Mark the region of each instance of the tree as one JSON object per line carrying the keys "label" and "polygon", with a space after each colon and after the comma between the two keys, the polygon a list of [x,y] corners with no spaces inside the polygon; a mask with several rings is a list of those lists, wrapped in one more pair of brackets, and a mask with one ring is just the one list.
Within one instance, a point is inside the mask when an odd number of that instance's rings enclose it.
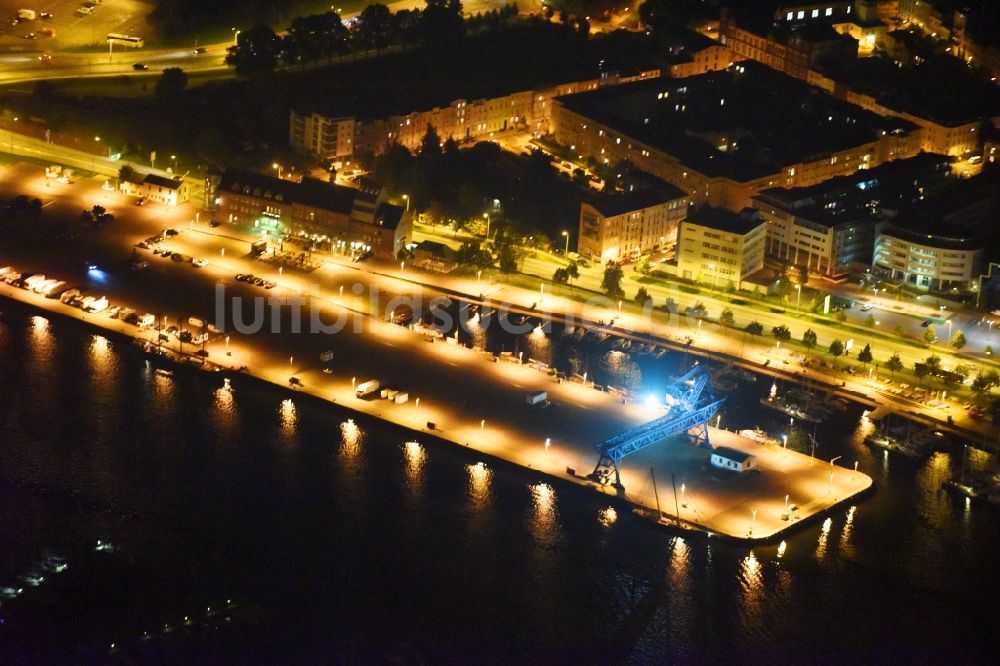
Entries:
{"label": "tree", "polygon": [[774,338],[779,341],[787,341],[791,339],[791,334],[789,328],[785,325],[780,325],[772,327],[771,331]]}
{"label": "tree", "polygon": [[435,129],[432,125],[428,123],[426,131],[422,140],[419,155],[421,158],[433,161],[441,157],[442,153],[440,138]]}
{"label": "tree", "polygon": [[488,251],[482,248],[481,244],[477,241],[473,241],[463,243],[458,250],[456,254],[456,260],[458,264],[471,265],[481,269],[492,265],[492,256]]}
{"label": "tree", "polygon": [[962,330],[960,329],[955,332],[950,342],[951,346],[957,351],[960,351],[967,343],[967,341]]}
{"label": "tree", "polygon": [[921,385],[924,377],[929,373],[929,370],[925,364],[918,362],[914,364],[914,374],[918,380]]}
{"label": "tree", "polygon": [[864,323],[866,327],[873,328],[877,322],[872,314],[868,314],[868,315]]}
{"label": "tree", "polygon": [[846,313],[841,310],[837,310],[834,315],[834,317],[838,322],[843,323],[847,318]]}
{"label": "tree", "polygon": [[187,74],[180,68],[175,67],[171,67],[163,70],[162,74],[156,82],[154,92],[156,99],[161,102],[167,102],[175,100],[181,95],[186,87],[188,80]]}
{"label": "tree", "polygon": [[567,274],[567,270],[563,267],[555,268],[552,278],[552,282],[560,284],[567,284],[569,279]]}
{"label": "tree", "polygon": [[896,337],[901,338],[906,338],[906,331],[902,325],[896,325],[893,331]]}
{"label": "tree", "polygon": [[747,324],[745,328],[746,332],[753,336],[761,335],[763,332],[763,325],[755,320]]}
{"label": "tree", "polygon": [[608,261],[605,267],[601,287],[602,291],[610,297],[615,298],[619,298],[624,295],[624,291],[622,287],[622,280],[624,276],[624,272],[620,263],[613,261]]}
{"label": "tree", "polygon": [[462,16],[462,6],[460,0],[427,0],[427,5],[422,14],[422,22],[425,44],[434,49],[444,51],[454,48],[457,42],[461,40],[464,35],[465,26]]}
{"label": "tree", "polygon": [[941,368],[941,361],[940,357],[934,354],[932,354],[925,359],[924,364],[930,372],[934,373],[938,372]]}
{"label": "tree", "polygon": [[923,337],[925,341],[929,344],[933,344],[937,339],[936,331],[933,325],[928,325],[925,330]]}
{"label": "tree", "polygon": [[394,32],[395,26],[390,9],[384,4],[370,4],[365,7],[358,16],[353,30],[356,40],[368,49],[380,50],[393,42],[396,36]]}
{"label": "tree", "polygon": [[286,56],[294,61],[316,61],[326,57],[328,63],[335,56],[347,53],[349,34],[338,13],[331,12],[292,19],[289,29],[289,36]]}
{"label": "tree", "polygon": [[652,270],[650,259],[648,255],[643,255],[640,259],[635,270],[642,275],[649,275]]}
{"label": "tree", "polygon": [[118,176],[121,181],[126,181],[136,175],[135,168],[130,164],[124,164],[119,168]]}
{"label": "tree", "polygon": [[885,363],[885,367],[889,370],[892,376],[894,376],[895,372],[902,370],[903,364],[898,354],[899,353],[894,353]]}
{"label": "tree", "polygon": [[653,300],[647,289],[644,287],[639,287],[636,294],[635,298],[635,302],[643,306],[647,303]]}
{"label": "tree", "polygon": [[981,371],[973,380],[971,387],[972,391],[979,397],[981,398],[990,391],[993,385]]}
{"label": "tree", "polygon": [[873,356],[869,344],[866,344],[864,348],[859,352],[857,357],[860,362],[866,366],[873,360]]}
{"label": "tree", "polygon": [[834,367],[836,367],[836,359],[845,352],[844,343],[838,339],[834,339],[829,346],[829,352],[834,358]]}
{"label": "tree", "polygon": [[566,271],[567,281],[574,279],[578,279],[580,275],[577,263],[571,260],[564,270]]}
{"label": "tree", "polygon": [[807,329],[803,334],[802,340],[803,344],[808,350],[812,350],[817,344],[817,336],[815,332],[811,329]]}
{"label": "tree", "polygon": [[257,25],[238,34],[236,45],[229,48],[225,60],[226,64],[235,68],[238,74],[245,76],[251,76],[273,71],[277,65],[281,51],[281,40],[268,25]]}
{"label": "tree", "polygon": [[735,323],[734,314],[732,310],[727,308],[722,311],[720,316],[719,323],[723,326],[729,328],[735,328]]}

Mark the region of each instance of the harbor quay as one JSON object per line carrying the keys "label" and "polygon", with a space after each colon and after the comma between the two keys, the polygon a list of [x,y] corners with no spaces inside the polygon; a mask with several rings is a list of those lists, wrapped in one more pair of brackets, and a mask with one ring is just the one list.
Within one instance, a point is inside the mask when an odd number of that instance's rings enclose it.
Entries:
{"label": "harbor quay", "polygon": [[[561,479],[607,495],[611,507],[629,506],[663,523],[739,539],[766,540],[870,489],[872,479],[847,467],[823,461],[771,444],[763,444],[713,427],[708,430],[712,444],[743,452],[756,459],[756,470],[740,474],[711,466],[709,448],[692,446],[684,435],[668,438],[625,459],[620,466],[622,490],[586,478],[598,460],[597,443],[663,415],[665,406],[625,401],[580,382],[562,381],[529,365],[466,348],[452,338],[436,338],[350,309],[318,294],[310,302],[328,321],[343,315],[350,323],[335,334],[294,333],[290,325],[270,327],[250,336],[220,330],[197,356],[198,347],[169,338],[165,345],[158,329],[137,327],[103,313],[88,312],[15,286],[2,284],[0,294],[54,314],[71,317],[140,342],[149,351],[166,346],[181,358],[200,361],[202,369],[220,369],[257,378],[290,392],[279,409],[294,414],[296,395],[304,394],[413,430],[415,441],[432,436],[541,473],[538,494],[556,492],[547,480]],[[182,294],[188,312],[210,312],[220,287],[218,277],[177,262],[165,262],[157,269],[137,274],[94,276],[102,294],[115,304],[151,313],[168,312],[177,295]],[[48,269],[35,260],[29,268],[18,264],[18,258],[5,251],[0,264],[53,273],[50,277],[69,278],[73,261]],[[349,445],[359,426],[348,418],[331,437],[331,446]],[[528,404],[528,396],[544,391],[553,409]],[[358,398],[359,388],[367,382],[378,382],[378,390]],[[221,390],[233,390],[224,373],[217,375]],[[39,316],[34,324],[44,330],[47,322]]]}

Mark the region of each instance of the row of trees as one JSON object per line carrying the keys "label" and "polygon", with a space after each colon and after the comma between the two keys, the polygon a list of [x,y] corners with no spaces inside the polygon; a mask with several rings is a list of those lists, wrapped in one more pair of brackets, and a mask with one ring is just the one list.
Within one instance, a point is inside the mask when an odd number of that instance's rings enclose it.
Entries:
{"label": "row of trees", "polygon": [[337,12],[331,12],[294,18],[286,34],[280,36],[268,25],[260,24],[238,34],[236,44],[229,49],[226,62],[242,74],[251,75],[274,70],[279,64],[296,65],[326,61],[357,51],[380,51],[390,46],[421,43],[436,48],[449,48],[465,35],[467,28],[493,25],[517,15],[517,6],[512,3],[492,12],[464,20],[460,0],[427,0],[425,10],[401,10],[393,14],[385,4],[369,4],[346,26]]}
{"label": "row of trees", "polygon": [[[488,215],[493,253],[504,248],[509,240],[512,246],[549,247],[551,238],[556,237],[578,216],[580,192],[573,184],[563,180],[552,166],[550,157],[537,150],[525,157],[502,151],[496,143],[481,142],[464,151],[451,137],[443,142],[432,126],[428,127],[416,155],[399,144],[391,146],[376,159],[373,175],[390,193],[399,196],[406,195],[410,205],[427,214],[433,219],[448,221],[454,229],[483,233]],[[514,253],[514,247],[504,252]]]}

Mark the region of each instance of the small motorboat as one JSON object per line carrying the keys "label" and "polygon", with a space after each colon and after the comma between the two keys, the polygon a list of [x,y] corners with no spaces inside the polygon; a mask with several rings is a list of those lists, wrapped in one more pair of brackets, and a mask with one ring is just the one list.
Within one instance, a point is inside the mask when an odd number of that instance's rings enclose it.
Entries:
{"label": "small motorboat", "polygon": [[68,568],[68,562],[62,557],[53,555],[45,558],[41,564],[41,567],[47,571],[55,573],[60,573],[64,571]]}
{"label": "small motorboat", "polygon": [[8,599],[12,599],[17,597],[23,593],[23,588],[19,587],[5,586],[0,588],[0,596]]}
{"label": "small motorboat", "polygon": [[19,580],[33,587],[38,587],[44,582],[45,578],[41,573],[35,572],[29,572],[18,577]]}
{"label": "small motorboat", "polygon": [[109,542],[98,540],[94,549],[99,552],[113,553],[117,550],[115,546]]}

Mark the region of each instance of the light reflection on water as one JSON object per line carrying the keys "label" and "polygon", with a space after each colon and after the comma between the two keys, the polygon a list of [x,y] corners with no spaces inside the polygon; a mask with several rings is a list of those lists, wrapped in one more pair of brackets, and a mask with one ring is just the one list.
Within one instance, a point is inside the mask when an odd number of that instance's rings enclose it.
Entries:
{"label": "light reflection on water", "polygon": [[764,594],[763,569],[753,550],[742,560],[740,568],[740,610],[745,619],[756,622],[761,619],[761,607]]}
{"label": "light reflection on water", "polygon": [[[561,498],[549,483],[527,483],[515,473],[494,470],[482,463],[467,464],[465,458],[454,471],[451,484],[461,508],[441,523],[441,529],[451,530],[470,513],[477,514],[472,522],[475,538],[461,541],[466,554],[481,555],[480,547],[529,564],[529,574],[545,573],[548,577],[526,576],[531,582],[477,580],[483,598],[496,597],[496,606],[504,613],[527,609],[527,614],[543,617],[537,608],[552,605],[577,621],[585,613],[564,611],[577,596],[566,594],[560,583],[567,589],[575,587],[592,572],[638,578],[657,578],[668,587],[662,603],[663,623],[655,641],[664,651],[677,650],[697,658],[699,648],[718,639],[720,629],[725,629],[727,645],[720,653],[727,655],[750,644],[759,646],[773,635],[779,640],[792,640],[800,648],[826,635],[827,627],[840,620],[863,632],[867,622],[850,618],[863,617],[874,597],[863,589],[867,574],[841,565],[845,554],[857,559],[881,581],[884,576],[890,589],[897,593],[913,580],[932,592],[953,592],[946,579],[966,580],[977,586],[974,577],[983,576],[987,584],[996,581],[996,574],[971,565],[982,560],[983,545],[996,544],[981,516],[989,513],[939,491],[943,479],[994,468],[994,458],[971,449],[964,466],[961,451],[917,462],[866,449],[860,459],[875,476],[881,463],[888,480],[888,456],[893,458],[892,483],[883,483],[871,499],[834,516],[844,516],[841,534],[832,534],[833,519],[789,534],[776,548],[762,548],[748,553],[744,547],[698,538],[667,537],[623,511],[619,516],[601,500],[573,491]],[[146,410],[170,432],[161,442],[146,431],[135,436],[144,446],[135,448],[145,460],[156,462],[167,458],[163,451],[180,449],[179,443],[190,444],[190,408],[203,406],[209,422],[238,424],[238,419],[259,414],[273,437],[275,398],[263,397],[259,411],[251,391],[240,390],[241,411],[229,381],[220,387],[216,380],[178,370],[172,377],[146,366],[145,390],[134,396],[113,396],[132,408]],[[408,519],[426,507],[424,499],[447,494],[448,488],[434,485],[439,460],[432,466],[424,445],[404,441],[402,459],[398,453],[401,437],[382,438],[375,424],[368,430],[371,448],[364,449],[366,433],[352,420],[342,422],[325,417],[323,433],[340,428],[340,441],[336,450],[322,450],[325,457],[338,459],[343,467],[359,471],[357,488],[361,490],[373,474],[394,474],[411,488],[426,489],[410,503],[393,503],[392,511]],[[76,367],[136,377],[142,364],[101,336],[81,336],[76,345],[67,345],[57,324],[56,334],[43,316],[15,328],[22,337],[18,355],[29,373],[45,348],[58,349],[60,357],[74,346],[79,357]],[[279,431],[302,439],[317,416],[288,400],[278,406]],[[256,535],[258,527],[288,529],[292,544],[308,541],[298,525],[271,522],[266,512],[238,527]],[[0,448],[0,460],[10,468],[15,453],[31,464],[42,448],[13,441]],[[170,469],[150,479],[149,504],[176,495]],[[205,486],[197,486],[208,506],[221,503],[210,495],[225,470],[206,460]],[[442,602],[432,589],[406,589],[414,598],[414,608],[423,609]],[[598,621],[579,623],[572,633],[583,645],[597,633]],[[926,627],[917,611],[897,607],[901,625]],[[211,554],[193,556],[182,550],[175,558],[192,570],[198,569],[196,556],[211,561]],[[203,552],[219,551],[231,558],[237,547],[221,539]],[[381,446],[392,465],[379,466],[374,452]],[[349,557],[375,555],[352,542]],[[350,518],[333,514],[329,527],[334,531]],[[962,550],[943,547],[959,533],[957,541],[971,547]],[[122,543],[138,543],[145,535],[138,532],[122,537]],[[439,538],[430,524],[409,535],[426,532],[429,540]],[[295,477],[269,487],[283,497],[284,483],[301,481]],[[106,463],[116,474],[122,470],[120,461],[109,457]],[[874,551],[890,552],[885,561],[872,564]],[[352,603],[350,580],[337,580]],[[503,514],[513,505],[521,510],[508,521]],[[299,556],[299,545],[284,555],[290,562]],[[663,651],[650,662],[661,663],[672,661]],[[455,578],[467,585],[460,566],[454,566]],[[595,602],[595,617],[605,610],[603,600]],[[82,409],[92,409],[97,403],[89,395]],[[203,537],[209,541],[216,537],[208,524]],[[177,403],[172,419],[162,408]],[[258,571],[269,570],[271,563],[254,563]],[[9,357],[0,348],[0,363],[9,363]],[[413,556],[405,547],[392,556]],[[228,511],[212,519],[233,520]],[[406,586],[406,578],[392,581],[395,587]],[[54,374],[63,366],[62,362],[50,364]],[[77,484],[85,489],[93,480],[86,478]],[[499,519],[481,519],[493,510]],[[328,449],[330,434],[319,436]],[[519,639],[525,644],[524,636],[538,637],[522,630]],[[140,510],[147,510],[141,498],[135,501]],[[435,558],[448,559],[446,554],[435,552]],[[108,433],[116,436],[121,430],[117,426]],[[568,536],[562,541],[558,538],[564,528]],[[31,341],[32,349],[25,349],[24,340]],[[944,621],[931,616],[926,623]],[[177,544],[165,539],[167,546],[177,548]],[[85,451],[90,440],[79,443]],[[82,467],[64,474],[81,473]],[[375,524],[373,530],[390,529]],[[447,597],[448,603],[455,603],[454,595]],[[969,529],[955,529],[964,523]]]}
{"label": "light reflection on water", "polygon": [[405,459],[405,470],[407,478],[407,484],[411,491],[417,491],[421,486],[423,468],[426,458],[426,452],[423,446],[419,443],[415,441],[409,441],[404,443],[403,447]]}
{"label": "light reflection on water", "polygon": [[297,435],[298,415],[297,409],[292,399],[284,399],[280,406],[280,435],[282,442],[287,444],[294,443]]}
{"label": "light reflection on water", "polygon": [[550,485],[542,482],[530,486],[533,503],[533,509],[531,521],[532,531],[537,538],[544,539],[551,538],[552,532],[556,525],[555,492]]}
{"label": "light reflection on water", "polygon": [[363,430],[355,423],[353,419],[348,419],[340,424],[341,439],[338,457],[342,465],[346,468],[353,471],[357,471],[359,465],[364,435]]}
{"label": "light reflection on water", "polygon": [[491,490],[491,484],[493,472],[483,462],[478,462],[474,464],[466,465],[466,469],[468,477],[468,495],[469,499],[474,506],[479,507],[485,505],[489,501]]}
{"label": "light reflection on water", "polygon": [[822,560],[825,556],[827,552],[829,534],[832,526],[832,519],[828,517],[823,521],[815,552],[815,558],[818,560]]}

